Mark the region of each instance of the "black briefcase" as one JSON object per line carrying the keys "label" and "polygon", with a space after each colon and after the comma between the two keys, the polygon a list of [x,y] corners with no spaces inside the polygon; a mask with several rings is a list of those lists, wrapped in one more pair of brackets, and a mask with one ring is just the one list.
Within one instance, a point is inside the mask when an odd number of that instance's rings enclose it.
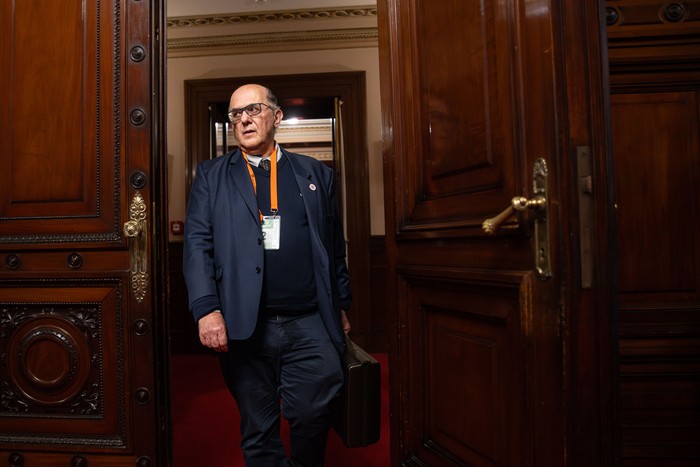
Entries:
{"label": "black briefcase", "polygon": [[345,382],[343,388],[334,408],[334,417],[333,428],[339,435],[347,447],[362,447],[378,442],[380,435],[381,388],[381,375],[379,362],[361,348],[346,337],[346,348],[343,360],[345,376]]}

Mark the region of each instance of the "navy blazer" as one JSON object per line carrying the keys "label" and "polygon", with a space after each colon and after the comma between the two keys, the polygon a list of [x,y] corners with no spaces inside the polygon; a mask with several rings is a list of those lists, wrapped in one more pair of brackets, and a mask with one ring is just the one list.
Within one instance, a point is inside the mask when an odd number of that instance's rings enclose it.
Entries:
{"label": "navy blazer", "polygon": [[[240,340],[249,338],[255,329],[259,313],[264,271],[264,252],[258,206],[251,179],[240,148],[221,157],[200,163],[190,191],[186,218],[183,267],[189,298],[189,305],[196,321],[214,310],[220,310],[225,320],[229,340]],[[282,149],[283,157],[288,158],[303,198],[309,223],[318,306],[324,323],[335,346],[342,355],[345,343],[340,316],[340,309],[348,310],[351,298],[349,278],[345,260],[345,242],[335,194],[333,171],[312,157],[288,152]]]}

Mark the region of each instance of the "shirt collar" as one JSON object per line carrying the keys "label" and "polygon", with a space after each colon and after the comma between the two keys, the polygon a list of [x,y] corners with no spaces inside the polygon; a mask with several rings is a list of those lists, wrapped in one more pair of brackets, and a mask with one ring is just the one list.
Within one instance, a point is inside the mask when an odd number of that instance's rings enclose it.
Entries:
{"label": "shirt collar", "polygon": [[[248,162],[252,165],[258,167],[260,162],[262,159],[262,157],[257,155],[246,154],[247,156]],[[279,162],[282,156],[282,152],[281,149],[277,143],[275,143],[276,146],[277,162]]]}

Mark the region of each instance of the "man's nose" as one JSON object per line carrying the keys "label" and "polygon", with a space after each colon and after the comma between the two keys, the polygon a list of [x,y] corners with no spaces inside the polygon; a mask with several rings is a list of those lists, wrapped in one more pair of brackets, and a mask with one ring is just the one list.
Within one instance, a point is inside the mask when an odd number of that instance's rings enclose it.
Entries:
{"label": "man's nose", "polygon": [[240,120],[242,124],[248,123],[252,121],[252,117],[245,111],[243,111],[241,115],[241,120]]}

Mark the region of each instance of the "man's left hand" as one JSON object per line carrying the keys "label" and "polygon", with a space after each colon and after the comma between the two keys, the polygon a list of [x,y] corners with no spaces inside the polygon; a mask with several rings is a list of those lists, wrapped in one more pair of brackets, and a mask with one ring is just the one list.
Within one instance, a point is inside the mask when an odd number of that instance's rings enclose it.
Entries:
{"label": "man's left hand", "polygon": [[347,314],[345,310],[341,310],[341,319],[343,330],[346,335],[351,331],[351,325],[347,317]]}

